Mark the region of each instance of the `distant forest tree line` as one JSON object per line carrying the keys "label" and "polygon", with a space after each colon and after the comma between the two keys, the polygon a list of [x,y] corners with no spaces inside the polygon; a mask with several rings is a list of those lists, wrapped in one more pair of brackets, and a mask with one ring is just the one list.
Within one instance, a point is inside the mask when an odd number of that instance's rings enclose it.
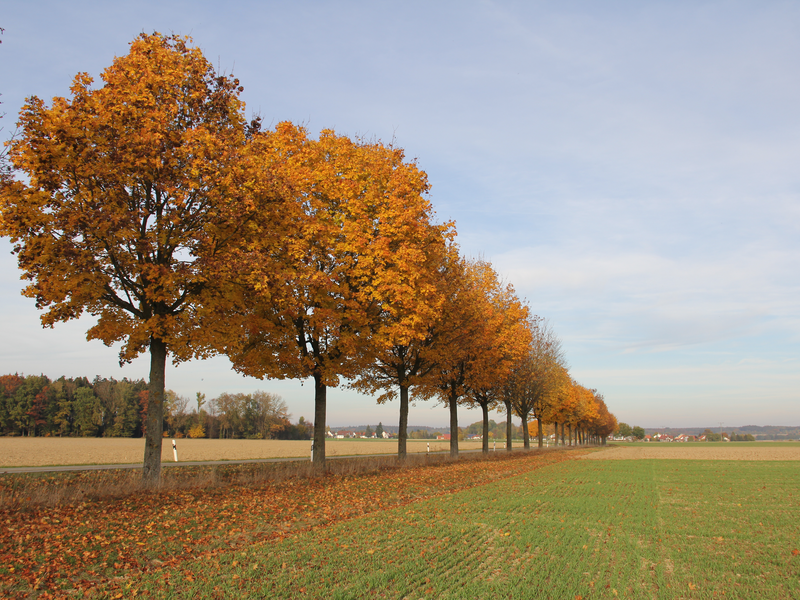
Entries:
{"label": "distant forest tree line", "polygon": [[[142,437],[148,409],[148,384],[143,380],[119,380],[97,377],[92,381],[85,377],[49,379],[46,375],[0,375],[0,435],[13,436],[110,437]],[[236,394],[224,393],[208,401],[199,392],[194,401],[167,389],[163,425],[164,435],[172,437],[274,439],[310,439],[314,426],[300,418],[298,423],[292,424],[284,401],[277,395],[261,391],[250,394]]]}

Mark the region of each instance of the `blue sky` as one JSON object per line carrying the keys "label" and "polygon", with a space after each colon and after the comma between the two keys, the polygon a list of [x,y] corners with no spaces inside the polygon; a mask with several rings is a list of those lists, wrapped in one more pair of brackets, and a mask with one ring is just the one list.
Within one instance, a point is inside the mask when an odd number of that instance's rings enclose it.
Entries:
{"label": "blue sky", "polygon": [[[244,86],[248,113],[260,114],[268,126],[287,119],[316,131],[331,127],[344,134],[393,140],[428,173],[438,217],[456,221],[463,254],[487,258],[560,336],[574,378],[601,391],[619,420],[648,427],[683,426],[800,425],[800,115],[800,4],[793,2],[487,2],[207,2],[27,2],[7,0],[1,14],[0,83],[5,139],[26,96],[64,96],[79,70],[97,76],[141,31],[189,34],[219,70],[235,73]],[[116,350],[84,339],[90,318],[42,331],[33,301],[20,297],[19,274],[7,240],[0,240],[0,372],[147,378],[146,358],[120,369]],[[282,394],[295,418],[313,416],[313,387],[296,382],[260,381],[237,376],[223,357],[168,369],[167,386],[184,395],[263,389]],[[339,389],[329,391],[329,425],[397,422],[397,403],[379,406],[369,397]],[[422,402],[411,411],[411,424],[445,425],[445,408]],[[463,411],[460,418],[465,425],[481,418],[478,411]]]}

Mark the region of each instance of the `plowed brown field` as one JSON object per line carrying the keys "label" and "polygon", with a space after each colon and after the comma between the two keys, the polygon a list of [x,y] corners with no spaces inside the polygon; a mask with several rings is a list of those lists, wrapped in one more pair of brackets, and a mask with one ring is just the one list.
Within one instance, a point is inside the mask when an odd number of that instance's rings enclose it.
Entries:
{"label": "plowed brown field", "polygon": [[657,443],[644,443],[640,445],[611,447],[605,450],[589,454],[581,458],[590,459],[616,459],[620,460],[639,459],[726,460],[772,461],[800,460],[800,445],[794,447],[780,445],[772,446],[751,446],[746,443],[714,444],[702,445],[692,445]]}
{"label": "plowed brown field", "polygon": [[[144,452],[144,440],[140,438],[57,438],[35,437],[0,437],[0,467],[105,464],[141,464]],[[310,455],[311,441],[184,439],[176,440],[179,461],[202,461],[305,457]],[[393,454],[397,452],[397,442],[392,440],[380,441],[364,441],[330,440],[326,444],[327,457],[372,454]],[[171,438],[163,440],[162,462],[174,462]],[[427,441],[408,440],[408,451],[414,453],[427,452]],[[448,450],[450,442],[442,441],[430,441],[431,452]],[[461,441],[458,448],[465,450],[480,448],[480,442],[465,442]]]}

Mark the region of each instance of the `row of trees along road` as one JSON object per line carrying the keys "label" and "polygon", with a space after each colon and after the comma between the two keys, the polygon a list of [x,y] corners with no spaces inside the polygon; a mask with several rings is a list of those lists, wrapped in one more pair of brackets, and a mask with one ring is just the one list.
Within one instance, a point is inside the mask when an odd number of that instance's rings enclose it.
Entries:
{"label": "row of trees along road", "polygon": [[263,132],[258,119],[246,122],[238,79],[217,74],[199,50],[183,37],[141,34],[101,75],[103,85],[95,90],[87,73],[75,76],[71,99],[55,98],[49,107],[33,96],[21,110],[18,137],[10,142],[8,157],[21,179],[5,173],[0,194],[0,233],[10,237],[28,285],[23,293],[37,300],[45,327],[89,313],[98,319],[86,336],[110,344],[121,342],[120,361],[128,361],[147,350],[151,360],[143,478],[145,486],[159,482],[167,355],[177,362],[224,352],[239,372],[258,377],[313,379],[315,392],[314,459],[317,468],[325,467],[326,389],[345,380],[361,391],[381,391],[379,402],[400,395],[399,457],[405,458],[409,391],[413,388],[416,400],[436,397],[451,409],[451,454],[458,455],[457,405],[481,406],[485,415],[501,403],[524,419],[545,405],[541,391],[524,390],[520,378],[546,376],[527,362],[538,360],[537,331],[540,323],[486,262],[459,257],[453,223],[435,224],[425,173],[393,146],[347,138],[327,130],[312,140],[304,129],[287,122]]}

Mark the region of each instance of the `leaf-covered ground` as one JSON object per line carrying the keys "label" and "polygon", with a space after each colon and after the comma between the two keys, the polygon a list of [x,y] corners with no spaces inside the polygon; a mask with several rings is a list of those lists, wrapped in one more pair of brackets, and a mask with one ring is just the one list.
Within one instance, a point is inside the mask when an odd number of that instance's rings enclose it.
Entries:
{"label": "leaf-covered ground", "polygon": [[348,519],[510,477],[544,466],[579,456],[585,452],[573,450],[509,455],[503,453],[491,454],[489,460],[468,460],[438,465],[386,470],[364,475],[339,475],[313,479],[290,479],[282,482],[132,494],[122,498],[88,500],[73,506],[0,511],[0,596],[47,598],[68,596],[100,586],[116,598],[130,595],[130,581],[145,572],[160,571],[167,577],[193,561],[248,547],[252,543],[277,540]]}

